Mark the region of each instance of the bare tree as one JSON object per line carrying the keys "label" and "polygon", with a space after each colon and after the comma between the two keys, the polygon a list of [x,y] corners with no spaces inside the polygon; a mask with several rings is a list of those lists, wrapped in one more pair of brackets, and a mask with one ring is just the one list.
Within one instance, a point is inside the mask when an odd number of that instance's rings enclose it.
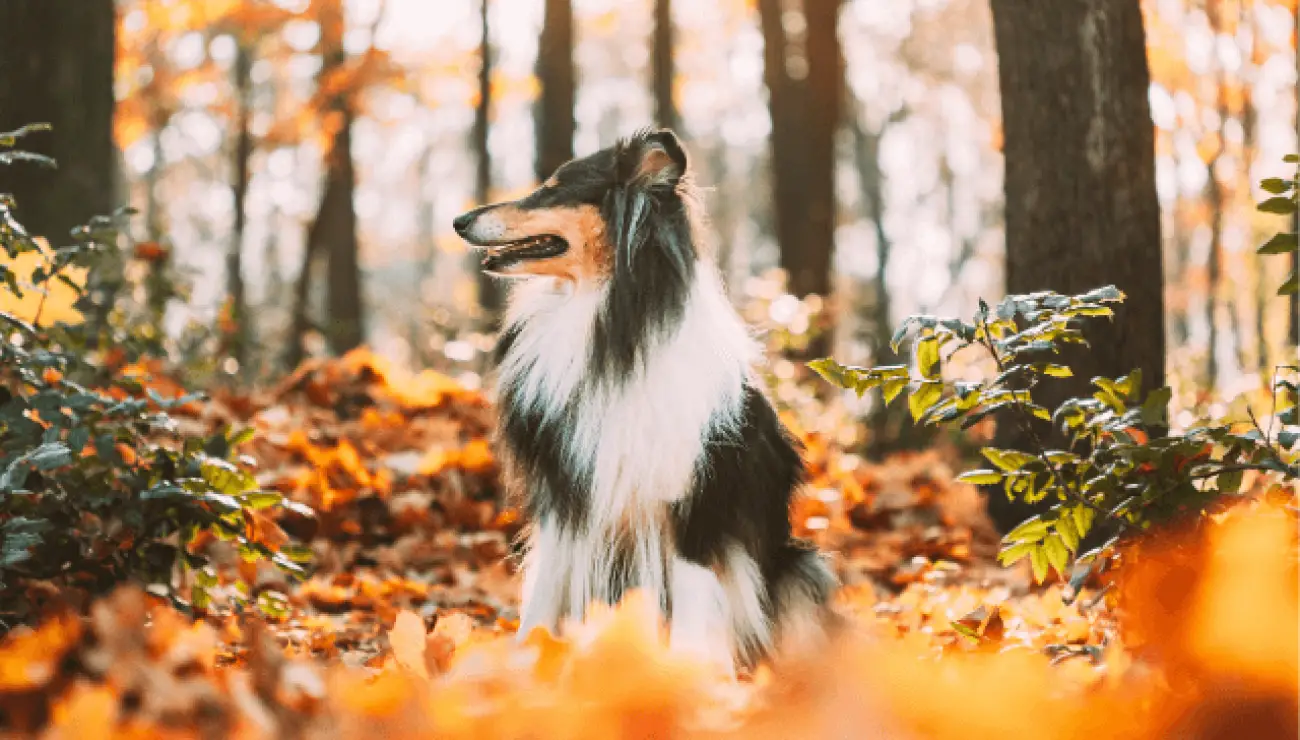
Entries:
{"label": "bare tree", "polygon": [[539,180],[545,180],[560,166],[574,157],[573,143],[576,127],[575,109],[576,101],[576,71],[574,63],[574,20],[571,0],[545,0],[545,9],[537,62],[537,75],[542,86],[536,114],[536,173]]}
{"label": "bare tree", "polygon": [[[331,133],[326,159],[326,177],[319,210],[307,231],[302,268],[297,281],[287,361],[295,366],[304,356],[303,337],[312,326],[308,310],[314,266],[319,259],[326,262],[326,303],[327,325],[322,327],[333,352],[344,352],[357,346],[363,341],[363,318],[358,251],[357,220],[354,202],[356,178],[352,149],[352,127],[355,117],[353,91],[342,89],[329,92],[323,108],[325,125]],[[342,0],[325,0],[320,11],[322,64],[320,79],[327,82],[342,69],[348,59],[343,44],[344,19]]]}
{"label": "bare tree", "polygon": [[838,34],[839,0],[802,0],[803,34],[791,34],[782,0],[759,0],[760,20],[765,43],[764,62],[772,124],[771,151],[775,228],[782,266],[789,274],[791,291],[797,295],[830,294],[837,203],[834,190],[835,144],[843,93],[843,64]]}
{"label": "bare tree", "polygon": [[[492,84],[493,56],[489,13],[491,0],[480,0],[480,17],[481,23],[479,57],[478,94],[473,131],[473,145],[476,156],[476,176],[475,199],[479,205],[488,203],[491,196],[492,176],[492,161],[489,146],[490,120],[492,105]],[[485,315],[485,323],[489,328],[497,325],[502,304],[502,296],[498,285],[489,275],[478,270],[478,286],[480,306]],[[478,258],[471,257],[476,269]]]}
{"label": "bare tree", "polygon": [[[1006,181],[1007,292],[1017,293],[1046,289],[1074,293],[1113,283],[1128,295],[1116,321],[1091,326],[1091,349],[1066,354],[1076,377],[1045,388],[1042,400],[1053,406],[1067,395],[1086,393],[1092,377],[1121,375],[1140,368],[1147,390],[1162,385],[1165,373],[1164,309],[1159,210],[1155,186],[1154,135],[1147,96],[1150,81],[1141,8],[1132,0],[991,0],[999,56],[1005,138]],[[990,496],[990,511],[1001,526],[1019,521],[1024,511],[1008,505],[1005,495]],[[999,444],[1014,444],[1017,434],[1005,424]]]}
{"label": "bare tree", "polygon": [[51,123],[53,133],[40,133],[23,142],[23,147],[56,159],[57,170],[28,165],[0,167],[0,191],[14,194],[22,221],[32,233],[47,236],[57,244],[66,243],[70,230],[93,216],[110,214],[118,201],[114,194],[116,166],[112,133],[114,105],[113,74],[115,55],[115,13],[113,0],[5,0],[0,3],[0,132],[8,132],[30,123]]}
{"label": "bare tree", "polygon": [[674,85],[675,79],[675,31],[672,19],[672,0],[654,0],[654,27],[652,49],[652,83],[655,106],[656,121],[661,128],[677,129],[679,125],[678,111],[676,106]]}
{"label": "bare tree", "polygon": [[239,364],[241,371],[246,370],[251,330],[247,308],[246,287],[243,272],[243,245],[247,222],[247,200],[254,143],[251,127],[253,98],[251,73],[253,58],[247,40],[240,40],[234,66],[234,83],[236,102],[235,126],[236,130],[233,157],[234,174],[232,184],[234,215],[229,247],[226,260],[227,294],[227,308],[233,332],[226,339],[228,352]]}

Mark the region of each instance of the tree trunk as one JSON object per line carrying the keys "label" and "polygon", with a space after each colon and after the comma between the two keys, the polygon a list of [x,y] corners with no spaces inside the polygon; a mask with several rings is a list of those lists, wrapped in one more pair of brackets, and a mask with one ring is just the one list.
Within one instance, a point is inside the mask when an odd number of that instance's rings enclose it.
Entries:
{"label": "tree trunk", "polygon": [[537,75],[541,85],[541,92],[536,115],[536,172],[539,182],[549,178],[559,166],[574,158],[573,142],[576,128],[575,108],[576,102],[576,72],[574,64],[574,20],[571,0],[545,0],[544,22],[540,40],[537,64]]}
{"label": "tree trunk", "polygon": [[[303,335],[312,327],[308,312],[313,266],[318,259],[326,259],[326,321],[323,329],[332,351],[342,353],[359,346],[364,340],[364,330],[355,205],[354,200],[356,179],[352,150],[352,126],[355,116],[351,89],[335,93],[325,108],[325,125],[333,129],[329,150],[326,155],[326,178],[319,210],[308,231],[304,252],[303,266],[298,278],[288,354],[289,365],[296,365],[303,357]],[[328,0],[321,12],[324,63],[320,73],[320,80],[328,80],[347,60],[343,45],[343,10],[341,0]]]}
{"label": "tree trunk", "polygon": [[[1207,163],[1206,199],[1210,212],[1210,246],[1207,258],[1207,288],[1206,317],[1208,329],[1205,387],[1207,393],[1213,394],[1219,382],[1221,372],[1217,354],[1220,342],[1220,298],[1222,293],[1223,237],[1225,214],[1225,197],[1224,188],[1218,177],[1219,163],[1227,149],[1226,140],[1221,137],[1214,154]],[[1226,124],[1231,114],[1228,106],[1227,95],[1227,71],[1220,62],[1216,77],[1217,99],[1217,113],[1221,122]],[[1217,39],[1224,30],[1224,5],[1222,0],[1213,0],[1206,6],[1212,32]]]}
{"label": "tree trunk", "polygon": [[678,112],[675,101],[675,90],[674,27],[672,19],[672,0],[654,0],[654,27],[652,49],[652,83],[655,107],[656,122],[662,128],[675,129],[679,127]]}
{"label": "tree trunk", "polygon": [[[1165,370],[1164,307],[1159,213],[1154,176],[1154,136],[1147,95],[1150,80],[1140,5],[1133,0],[992,0],[996,45],[999,52],[1005,139],[1006,181],[1007,292],[1016,294],[1048,289],[1071,294],[1115,283],[1128,297],[1114,322],[1093,322],[1086,328],[1092,349],[1066,353],[1063,359],[1074,367],[1074,379],[1044,385],[1040,399],[1053,409],[1064,397],[1088,393],[1091,377],[1123,375],[1136,368],[1143,370],[1143,386],[1149,390],[1163,385]],[[998,493],[990,497],[990,513],[1004,530],[1027,513]],[[999,431],[999,444],[1016,444],[1018,435],[1006,422]]]}
{"label": "tree trunk", "polygon": [[325,221],[330,227],[322,233],[328,255],[327,307],[329,319],[327,335],[333,352],[341,354],[364,343],[364,332],[357,224],[354,201],[356,179],[352,153],[352,140],[351,129],[354,117],[349,102],[344,104],[343,121],[335,137],[332,155],[330,159],[330,178],[336,189],[336,207]]}
{"label": "tree trunk", "polygon": [[[476,155],[476,180],[475,197],[479,205],[487,204],[491,198],[492,162],[489,146],[490,118],[492,106],[492,90],[491,81],[493,62],[489,13],[490,0],[480,0],[481,37],[480,42],[479,98],[476,106],[473,133],[473,145]],[[471,252],[471,269],[476,271],[480,306],[484,314],[484,326],[489,329],[495,328],[499,323],[502,304],[501,288],[494,279],[479,268],[479,256]]]}
{"label": "tree trunk", "polygon": [[55,246],[68,244],[70,231],[97,215],[110,215],[116,206],[114,145],[112,124],[114,106],[113,73],[115,54],[115,13],[113,0],[5,0],[0,3],[0,132],[12,131],[28,123],[50,123],[54,132],[35,134],[19,143],[18,147],[54,158],[59,168],[52,170],[31,163],[0,167],[0,192],[11,192],[17,201],[19,218],[32,234],[48,236]]}
{"label": "tree trunk", "polygon": [[[1291,364],[1300,363],[1300,292],[1289,295],[1288,335],[1289,347],[1287,358]],[[1300,151],[1300,45],[1295,49],[1296,57],[1296,80],[1297,118],[1296,116],[1297,151]],[[1300,248],[1291,251],[1291,270],[1289,274],[1300,274]],[[1297,4],[1295,12],[1295,37],[1300,40],[1300,4]],[[1292,216],[1292,233],[1300,233],[1300,210]]]}
{"label": "tree trunk", "polygon": [[236,56],[234,74],[236,98],[236,138],[234,152],[234,171],[232,189],[234,215],[229,249],[226,260],[227,294],[227,307],[230,325],[227,339],[227,351],[237,362],[242,373],[248,362],[250,330],[246,291],[242,266],[243,244],[247,223],[247,196],[250,179],[250,167],[254,146],[251,128],[252,105],[251,52],[246,43],[241,43]]}
{"label": "tree trunk", "polygon": [[836,134],[839,126],[843,81],[843,69],[838,33],[839,0],[803,0],[806,35],[793,39],[784,28],[782,0],[758,0],[764,43],[764,73],[772,122],[771,151],[775,228],[782,268],[789,274],[789,290],[800,297],[810,294],[828,295],[831,288],[831,266],[834,244],[836,209],[834,187]]}

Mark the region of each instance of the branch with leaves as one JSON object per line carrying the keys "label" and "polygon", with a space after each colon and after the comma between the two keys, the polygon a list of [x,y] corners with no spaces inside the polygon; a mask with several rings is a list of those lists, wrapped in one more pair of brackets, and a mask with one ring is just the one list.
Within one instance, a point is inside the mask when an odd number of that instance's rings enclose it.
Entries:
{"label": "branch with leaves", "polygon": [[[1300,207],[1300,155],[1293,154],[1285,156],[1284,161],[1297,167],[1296,175],[1292,179],[1274,178],[1263,179],[1259,185],[1272,196],[1257,205],[1260,212],[1289,216],[1293,216]],[[1257,250],[1260,255],[1269,255],[1295,254],[1300,247],[1300,235],[1289,230],[1278,233]],[[1291,295],[1300,292],[1300,275],[1293,272],[1278,289],[1278,295]]]}
{"label": "branch with leaves", "polygon": [[[1300,436],[1296,408],[1272,409],[1277,434],[1257,424],[1206,423],[1179,434],[1156,436],[1152,431],[1166,428],[1170,390],[1163,387],[1143,396],[1140,370],[1118,379],[1095,377],[1091,396],[1070,398],[1052,410],[1036,402],[1035,391],[1044,383],[1074,375],[1068,366],[1053,361],[1065,344],[1087,345],[1082,324],[1092,318],[1114,319],[1114,307],[1125,297],[1112,285],[1073,297],[1049,292],[1006,297],[994,310],[982,301],[972,320],[915,315],[904,322],[892,339],[894,349],[913,335],[913,368],[902,365],[866,368],[844,366],[828,358],[809,363],[827,381],[861,395],[878,387],[887,405],[905,393],[913,419],[927,425],[959,424],[963,430],[994,414],[1023,428],[1026,449],[983,448],[982,455],[993,467],[967,472],[960,480],[977,485],[1000,486],[1009,498],[1030,503],[1054,501],[1049,510],[1022,523],[1006,535],[998,559],[1006,566],[1028,557],[1035,577],[1040,583],[1053,569],[1077,588],[1123,537],[1238,495],[1248,470],[1287,481],[1300,476],[1293,448]],[[956,353],[968,350],[987,353],[996,369],[996,377],[979,382],[949,382],[942,368]],[[1093,551],[1080,552],[1081,543],[1101,520],[1112,523],[1117,535]],[[1052,448],[1038,429],[1045,422],[1061,431],[1065,448]],[[1296,383],[1281,378],[1275,387],[1295,391]]]}

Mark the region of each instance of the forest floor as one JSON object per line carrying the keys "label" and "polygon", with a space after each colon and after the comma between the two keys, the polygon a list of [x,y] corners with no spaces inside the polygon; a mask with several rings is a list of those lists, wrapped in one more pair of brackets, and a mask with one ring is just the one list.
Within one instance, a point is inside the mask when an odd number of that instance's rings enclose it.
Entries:
{"label": "forest floor", "polygon": [[[975,489],[958,483],[945,453],[930,451],[869,465],[826,434],[808,432],[796,417],[786,419],[803,439],[814,479],[793,512],[796,528],[831,553],[844,586],[836,602],[855,628],[835,646],[727,680],[667,652],[636,600],[597,615],[574,636],[559,640],[541,632],[515,640],[519,581],[509,545],[521,524],[517,512],[502,505],[491,445],[492,409],[485,397],[433,372],[405,376],[363,351],[338,360],[308,364],[276,388],[251,398],[220,394],[183,420],[200,432],[231,423],[252,425],[258,434],[244,449],[260,483],[317,512],[313,518],[290,508],[252,521],[263,543],[298,539],[313,548],[314,572],[301,584],[228,552],[221,558],[214,604],[194,621],[142,591],[126,588],[92,606],[89,620],[55,614],[35,630],[17,629],[0,647],[0,710],[12,729],[52,737],[296,737],[599,738],[632,737],[860,738],[1295,738],[1297,715],[1296,521],[1283,505],[1261,501],[1216,519],[1194,535],[1165,537],[1123,555],[1123,566],[1072,593],[1060,582],[1034,588],[1025,569],[1001,569],[994,560],[998,542]],[[253,584],[258,610],[231,612],[221,595],[240,574]]]}

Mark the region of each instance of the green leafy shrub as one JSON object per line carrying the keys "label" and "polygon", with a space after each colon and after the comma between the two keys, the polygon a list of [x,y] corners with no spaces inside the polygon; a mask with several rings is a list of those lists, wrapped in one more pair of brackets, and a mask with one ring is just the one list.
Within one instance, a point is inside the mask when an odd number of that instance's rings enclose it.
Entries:
{"label": "green leafy shrub", "polygon": [[[1300,475],[1292,449],[1300,435],[1295,407],[1276,410],[1267,426],[1252,417],[1248,424],[1214,423],[1159,437],[1152,432],[1167,428],[1168,387],[1141,396],[1142,380],[1137,372],[1122,378],[1095,378],[1091,397],[1070,398],[1053,410],[1036,403],[1035,390],[1055,378],[1072,377],[1071,368],[1050,361],[1064,344],[1087,344],[1081,326],[1089,318],[1113,318],[1113,306],[1125,298],[1115,287],[1105,287],[1076,297],[1047,292],[1006,297],[994,310],[982,301],[972,321],[916,315],[907,319],[893,338],[894,348],[912,334],[914,366],[847,367],[825,358],[810,365],[829,382],[860,394],[879,388],[887,404],[905,395],[912,417],[922,424],[968,426],[1001,411],[1000,423],[1020,424],[1025,431],[1026,449],[983,448],[982,453],[991,467],[966,473],[961,479],[977,485],[1000,486],[1012,500],[1052,503],[1049,510],[1024,522],[1006,535],[998,558],[1005,566],[1028,557],[1036,580],[1042,581],[1052,569],[1078,586],[1122,537],[1238,496],[1247,470],[1289,480]],[[998,374],[981,382],[952,382],[943,378],[944,362],[963,349],[985,353]],[[1080,543],[1102,521],[1111,521],[1119,532],[1101,547],[1081,554]],[[1055,449],[1039,431],[1040,422],[1050,422],[1068,443]],[[1297,389],[1292,380],[1275,380],[1275,391]]]}
{"label": "green leafy shrub", "polygon": [[[1257,206],[1261,212],[1290,216],[1295,214],[1300,204],[1300,155],[1293,154],[1285,157],[1284,162],[1297,166],[1297,173],[1292,179],[1270,178],[1261,181],[1261,187],[1271,195]],[[1262,255],[1295,254],[1300,247],[1300,235],[1291,231],[1285,231],[1277,234],[1257,250]],[[1278,290],[1278,295],[1291,295],[1300,292],[1300,275],[1293,271]]]}
{"label": "green leafy shrub", "polygon": [[[196,406],[201,397],[158,391],[129,370],[161,350],[160,311],[134,313],[124,304],[134,288],[124,276],[115,218],[99,218],[71,233],[70,244],[49,248],[27,233],[16,218],[13,198],[0,193],[0,245],[6,258],[0,266],[0,305],[36,306],[30,316],[0,310],[0,630],[33,617],[32,589],[43,583],[96,595],[127,579],[142,582],[181,606],[207,608],[217,577],[202,548],[194,547],[200,537],[227,541],[247,560],[267,559],[291,573],[301,573],[304,552],[278,536],[266,537],[266,508],[295,506],[272,492],[260,491],[236,452],[252,433],[223,429],[207,437],[183,432],[177,415]],[[52,320],[47,302],[56,292],[71,293],[81,320]],[[0,164],[18,160],[45,162],[43,158],[7,150],[29,129],[0,135]],[[14,270],[19,263],[34,269]]]}

